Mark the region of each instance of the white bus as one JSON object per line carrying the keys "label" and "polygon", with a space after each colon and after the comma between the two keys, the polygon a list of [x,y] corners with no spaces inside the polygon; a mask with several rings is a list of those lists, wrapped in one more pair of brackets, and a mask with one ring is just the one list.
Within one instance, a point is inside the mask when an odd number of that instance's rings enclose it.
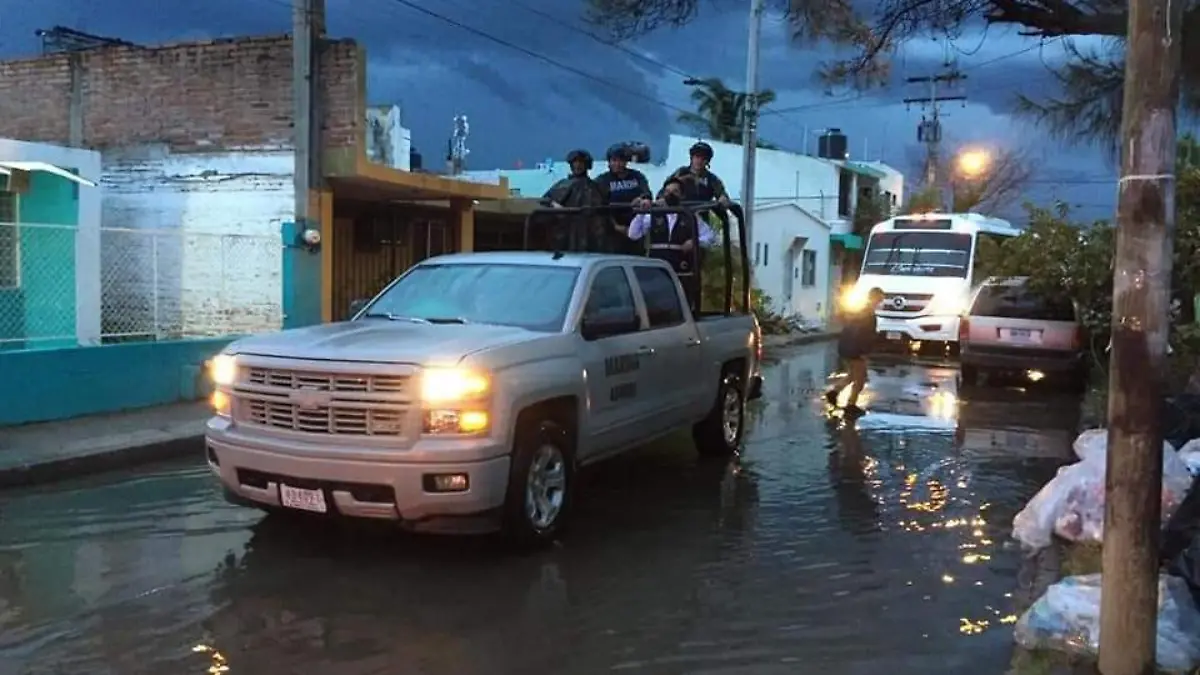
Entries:
{"label": "white bus", "polygon": [[867,242],[860,276],[854,285],[843,294],[843,306],[849,309],[863,305],[870,289],[878,287],[884,291],[885,299],[876,309],[879,333],[890,342],[957,344],[959,316],[965,309],[976,276],[975,259],[977,244],[981,237],[1015,237],[1022,232],[1007,221],[972,213],[929,213],[894,217],[873,226]]}

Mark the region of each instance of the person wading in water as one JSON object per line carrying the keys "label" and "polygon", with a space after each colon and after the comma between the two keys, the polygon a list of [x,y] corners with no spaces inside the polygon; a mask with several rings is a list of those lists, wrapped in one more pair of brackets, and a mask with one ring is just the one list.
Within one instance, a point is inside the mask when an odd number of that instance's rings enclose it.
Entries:
{"label": "person wading in water", "polygon": [[867,381],[867,362],[866,358],[876,338],[877,332],[875,309],[884,300],[884,292],[879,288],[872,288],[868,294],[866,303],[846,317],[844,325],[838,339],[838,353],[845,375],[836,379],[832,387],[825,395],[826,401],[836,408],[840,391],[849,383],[850,391],[845,409],[848,414],[859,415],[865,413],[858,405],[858,399]]}

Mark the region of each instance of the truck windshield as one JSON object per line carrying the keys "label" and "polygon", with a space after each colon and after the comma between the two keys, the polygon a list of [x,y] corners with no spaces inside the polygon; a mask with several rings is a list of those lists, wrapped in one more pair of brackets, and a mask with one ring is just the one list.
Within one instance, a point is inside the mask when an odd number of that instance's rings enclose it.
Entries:
{"label": "truck windshield", "polygon": [[497,264],[422,264],[413,269],[365,309],[364,316],[425,321],[433,323],[479,323],[511,326],[546,332],[561,331],[579,270],[575,267]]}
{"label": "truck windshield", "polygon": [[863,274],[966,278],[971,257],[972,235],[963,233],[918,231],[903,232],[880,232],[870,236],[862,270]]}

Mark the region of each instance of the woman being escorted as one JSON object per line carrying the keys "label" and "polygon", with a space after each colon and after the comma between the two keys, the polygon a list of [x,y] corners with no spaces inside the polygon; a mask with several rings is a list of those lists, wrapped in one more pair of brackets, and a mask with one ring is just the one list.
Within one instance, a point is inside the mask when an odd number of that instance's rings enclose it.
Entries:
{"label": "woman being escorted", "polygon": [[845,411],[853,415],[860,415],[865,412],[858,406],[858,398],[866,383],[868,370],[866,358],[876,337],[877,330],[875,309],[884,300],[884,292],[879,288],[873,288],[869,291],[867,303],[846,316],[844,325],[838,339],[838,352],[842,368],[847,374],[836,379],[832,387],[825,395],[826,401],[832,406],[836,407],[840,391],[849,383],[850,390]]}

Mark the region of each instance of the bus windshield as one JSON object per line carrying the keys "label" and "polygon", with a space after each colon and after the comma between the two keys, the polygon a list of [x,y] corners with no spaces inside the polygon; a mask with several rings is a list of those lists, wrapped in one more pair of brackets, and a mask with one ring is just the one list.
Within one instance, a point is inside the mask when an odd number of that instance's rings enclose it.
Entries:
{"label": "bus windshield", "polygon": [[972,235],[965,233],[920,231],[876,232],[869,239],[862,270],[862,274],[967,278],[972,246]]}

